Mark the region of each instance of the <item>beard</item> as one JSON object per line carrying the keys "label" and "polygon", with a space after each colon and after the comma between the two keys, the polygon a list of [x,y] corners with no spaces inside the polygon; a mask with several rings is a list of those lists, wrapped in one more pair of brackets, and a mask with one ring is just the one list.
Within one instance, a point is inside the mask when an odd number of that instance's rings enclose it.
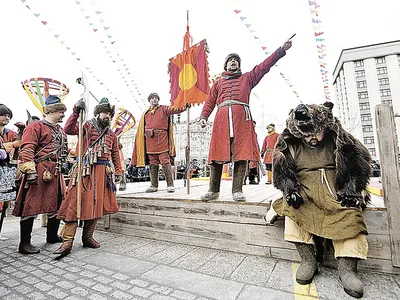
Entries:
{"label": "beard", "polygon": [[103,129],[109,127],[110,125],[110,120],[108,118],[104,119],[100,119],[100,117],[97,117],[97,121],[100,127],[101,128]]}

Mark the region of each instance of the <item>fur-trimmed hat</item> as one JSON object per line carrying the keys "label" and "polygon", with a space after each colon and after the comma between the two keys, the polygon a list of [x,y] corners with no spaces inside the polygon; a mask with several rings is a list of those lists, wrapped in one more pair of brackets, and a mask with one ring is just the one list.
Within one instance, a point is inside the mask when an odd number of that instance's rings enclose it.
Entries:
{"label": "fur-trimmed hat", "polygon": [[0,104],[0,116],[3,115],[9,114],[8,115],[10,116],[10,120],[13,116],[13,114],[11,110],[4,104]]}
{"label": "fur-trimmed hat", "polygon": [[94,107],[94,115],[97,115],[101,113],[102,112],[108,113],[108,111],[111,115],[111,117],[113,117],[115,113],[115,105],[111,105],[109,102],[108,98],[105,98],[105,97],[100,100],[99,104]]}
{"label": "fur-trimmed hat", "polygon": [[271,123],[267,126],[267,128],[271,127],[275,128],[275,124]]}
{"label": "fur-trimmed hat", "polygon": [[232,53],[228,55],[225,60],[224,65],[224,70],[227,71],[227,65],[228,61],[232,58],[234,58],[238,61],[239,65],[239,69],[241,65],[241,59],[239,55],[235,53]]}
{"label": "fur-trimmed hat", "polygon": [[62,103],[60,98],[58,96],[54,95],[50,95],[46,98],[45,102],[45,106],[44,104],[43,109],[44,114],[48,114],[48,113],[60,111],[65,112],[67,109],[66,105]]}
{"label": "fur-trimmed hat", "polygon": [[152,93],[148,96],[148,100],[149,102],[151,98],[155,97],[159,98],[157,99],[160,100],[160,96],[156,93]]}

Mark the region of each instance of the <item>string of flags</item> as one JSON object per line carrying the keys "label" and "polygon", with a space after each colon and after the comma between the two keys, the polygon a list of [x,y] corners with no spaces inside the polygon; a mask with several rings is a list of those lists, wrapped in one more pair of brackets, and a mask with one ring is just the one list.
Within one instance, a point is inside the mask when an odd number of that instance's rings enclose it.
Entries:
{"label": "string of flags", "polygon": [[[247,16],[244,16],[241,10],[234,9],[235,14],[239,17],[242,22],[246,27],[249,31],[253,38],[259,43],[261,48],[264,53],[268,56],[272,54],[269,50],[267,46],[261,40],[261,39],[254,28],[253,30],[253,26],[249,21]],[[297,91],[296,91],[294,86],[285,74],[280,70],[279,74],[284,80],[295,95],[301,103],[303,103],[302,102]],[[279,64],[275,64],[275,67],[279,68]]]}
{"label": "string of flags", "polygon": [[146,107],[147,103],[144,99],[135,81],[131,72],[131,69],[126,61],[121,55],[119,50],[116,45],[117,41],[113,36],[111,26],[105,21],[105,13],[96,6],[97,2],[91,1],[91,5],[86,5],[84,3],[88,4],[88,1],[75,1],[79,8],[83,16],[84,16],[92,30],[98,37],[107,55],[115,66],[126,86],[135,100],[136,104],[140,105],[138,99],[140,100],[142,104]]}
{"label": "string of flags", "polygon": [[330,95],[328,74],[326,46],[325,43],[325,33],[323,30],[322,22],[319,15],[320,0],[314,0],[312,1],[308,1],[309,5],[314,33],[316,44],[319,62],[320,71],[321,73],[321,77],[323,84],[325,99],[330,100]]}

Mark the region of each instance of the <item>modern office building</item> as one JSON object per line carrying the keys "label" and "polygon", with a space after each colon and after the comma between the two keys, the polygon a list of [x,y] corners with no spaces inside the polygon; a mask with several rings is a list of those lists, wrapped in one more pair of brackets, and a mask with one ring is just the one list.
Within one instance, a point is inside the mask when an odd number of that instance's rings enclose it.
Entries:
{"label": "modern office building", "polygon": [[[369,150],[374,160],[379,158],[379,149],[377,141],[375,115],[375,108],[377,104],[385,103],[392,105],[395,113],[400,113],[400,41],[389,42],[346,49],[342,50],[341,54],[334,70],[333,79],[336,101],[335,105],[344,128],[349,131],[359,139]],[[400,136],[400,118],[395,118],[397,131],[397,136]]]}

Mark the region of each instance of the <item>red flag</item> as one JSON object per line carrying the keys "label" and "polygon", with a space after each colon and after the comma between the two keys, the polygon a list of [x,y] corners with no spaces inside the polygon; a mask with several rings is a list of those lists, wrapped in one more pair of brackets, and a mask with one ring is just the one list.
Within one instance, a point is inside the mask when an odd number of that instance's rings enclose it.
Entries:
{"label": "red flag", "polygon": [[171,104],[174,108],[180,108],[184,107],[186,103],[193,104],[199,104],[205,102],[209,89],[209,81],[208,66],[206,48],[206,40],[204,40],[199,43],[189,48],[188,50],[184,51],[175,57],[170,59],[169,67],[170,73],[170,82]]}

